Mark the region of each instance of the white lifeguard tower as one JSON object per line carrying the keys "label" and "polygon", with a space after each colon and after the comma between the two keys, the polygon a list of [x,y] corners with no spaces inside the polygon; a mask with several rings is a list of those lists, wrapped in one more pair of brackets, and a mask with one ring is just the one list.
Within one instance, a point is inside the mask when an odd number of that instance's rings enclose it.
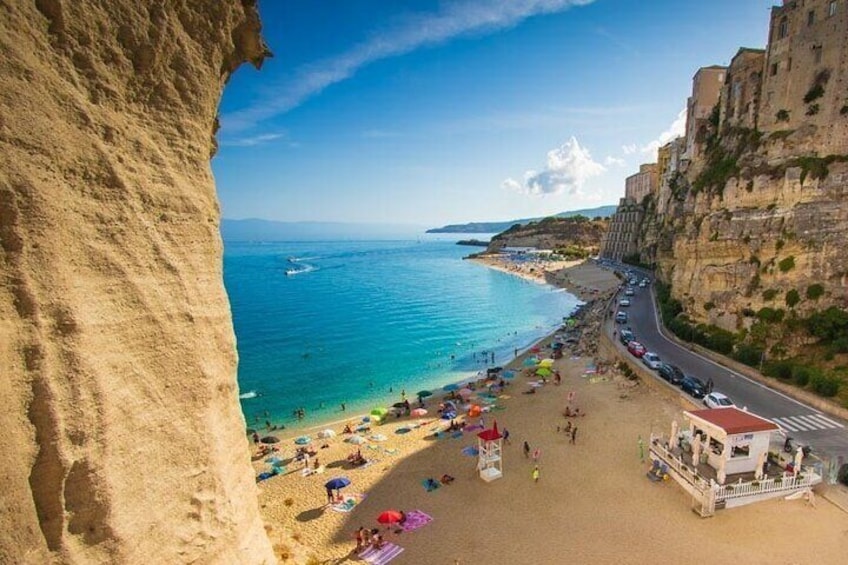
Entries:
{"label": "white lifeguard tower", "polygon": [[491,429],[486,429],[478,433],[478,470],[481,478],[487,482],[503,477],[502,466],[502,436],[498,430],[496,420]]}

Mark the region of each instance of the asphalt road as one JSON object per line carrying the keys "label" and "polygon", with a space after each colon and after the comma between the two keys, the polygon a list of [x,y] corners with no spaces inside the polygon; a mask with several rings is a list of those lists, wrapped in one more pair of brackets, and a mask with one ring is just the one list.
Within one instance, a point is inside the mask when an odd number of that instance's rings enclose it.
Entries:
{"label": "asphalt road", "polygon": [[[651,286],[641,288],[637,286],[629,308],[616,306],[616,310],[628,311],[629,322],[623,325],[613,324],[619,328],[629,326],[634,332],[637,340],[649,350],[657,353],[663,361],[679,366],[685,374],[696,376],[706,383],[711,377],[714,386],[713,391],[725,393],[736,405],[775,422],[799,444],[812,446],[813,452],[823,459],[842,456],[848,461],[848,421],[828,415],[720,365],[666,338],[659,331],[659,319]],[[654,372],[658,380],[668,384]],[[617,299],[624,297],[623,291]]]}

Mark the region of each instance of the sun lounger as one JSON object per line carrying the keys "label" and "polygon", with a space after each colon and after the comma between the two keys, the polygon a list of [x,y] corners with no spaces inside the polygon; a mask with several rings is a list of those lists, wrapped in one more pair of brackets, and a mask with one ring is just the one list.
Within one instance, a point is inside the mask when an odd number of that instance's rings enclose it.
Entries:
{"label": "sun lounger", "polygon": [[389,562],[403,551],[405,549],[388,541],[379,550],[370,547],[359,554],[359,557],[371,565],[384,565]]}

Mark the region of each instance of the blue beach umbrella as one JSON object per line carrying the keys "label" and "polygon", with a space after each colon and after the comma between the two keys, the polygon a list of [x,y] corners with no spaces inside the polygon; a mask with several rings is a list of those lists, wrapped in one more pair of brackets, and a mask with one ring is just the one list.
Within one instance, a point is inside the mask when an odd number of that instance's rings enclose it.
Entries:
{"label": "blue beach umbrella", "polygon": [[515,373],[513,371],[507,370],[502,373],[502,377],[505,379],[511,379],[515,377]]}
{"label": "blue beach umbrella", "polygon": [[332,479],[325,484],[325,488],[334,490],[338,490],[350,485],[351,482],[349,478],[345,477],[338,477]]}
{"label": "blue beach umbrella", "polygon": [[458,384],[448,384],[443,387],[443,390],[448,392],[453,391],[459,390],[459,388],[460,388]]}
{"label": "blue beach umbrella", "polygon": [[422,390],[418,392],[417,392],[416,396],[419,398],[425,398],[433,395],[432,391],[426,390]]}
{"label": "blue beach umbrella", "polygon": [[312,441],[310,437],[306,436],[300,436],[294,440],[294,443],[300,445],[304,445],[308,444]]}
{"label": "blue beach umbrella", "polygon": [[535,357],[530,357],[526,359],[525,359],[522,364],[523,366],[528,367],[535,366],[538,362]]}

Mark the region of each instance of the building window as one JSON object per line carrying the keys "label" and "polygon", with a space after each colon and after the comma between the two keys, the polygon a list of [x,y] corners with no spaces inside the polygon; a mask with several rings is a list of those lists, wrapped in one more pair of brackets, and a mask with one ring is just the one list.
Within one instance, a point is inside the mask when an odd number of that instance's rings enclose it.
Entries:
{"label": "building window", "polygon": [[837,10],[837,4],[836,0],[832,0],[829,4],[828,9],[828,17],[835,15]]}
{"label": "building window", "polygon": [[814,61],[816,64],[820,64],[822,59],[822,52],[823,50],[821,45],[817,45],[813,47],[814,57]]}
{"label": "building window", "polygon": [[786,71],[788,72],[791,71],[792,65],[792,61],[791,57],[787,59]]}
{"label": "building window", "polygon": [[775,76],[777,74],[778,68],[778,63],[772,63],[770,69],[770,74],[771,76]]}
{"label": "building window", "polygon": [[807,25],[810,26],[814,24],[815,20],[815,11],[813,10],[809,10],[807,16]]}
{"label": "building window", "polygon": [[785,38],[788,34],[788,20],[784,17],[781,21],[779,25],[778,34],[778,39]]}

